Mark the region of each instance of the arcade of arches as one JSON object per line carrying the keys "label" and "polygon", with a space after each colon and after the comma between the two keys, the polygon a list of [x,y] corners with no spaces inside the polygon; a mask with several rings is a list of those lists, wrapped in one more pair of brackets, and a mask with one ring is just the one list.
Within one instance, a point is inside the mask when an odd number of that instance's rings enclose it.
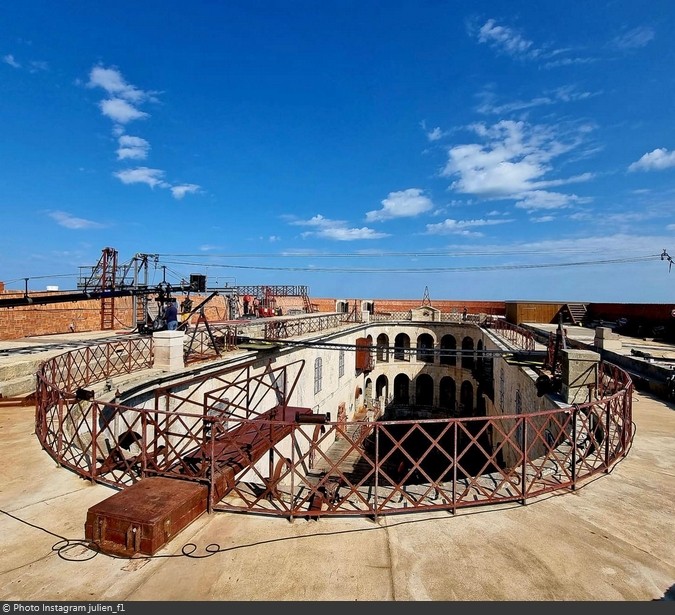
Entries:
{"label": "arcade of arches", "polygon": [[[443,334],[437,342],[431,333],[426,332],[418,334],[413,347],[410,335],[402,332],[396,334],[392,343],[389,335],[380,332],[375,341],[375,360],[372,371],[365,380],[365,403],[368,408],[407,407],[418,419],[430,416],[445,417],[459,417],[482,416],[486,414],[484,395],[484,360],[475,352],[483,349],[483,339],[476,340],[470,335],[465,335],[459,339],[450,333]],[[373,346],[373,338],[368,335],[369,344]]]}

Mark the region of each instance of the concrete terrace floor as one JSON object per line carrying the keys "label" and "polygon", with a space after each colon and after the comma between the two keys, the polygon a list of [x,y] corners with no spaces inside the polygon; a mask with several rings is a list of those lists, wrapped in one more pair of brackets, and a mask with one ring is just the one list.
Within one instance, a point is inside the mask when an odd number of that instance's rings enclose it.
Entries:
{"label": "concrete terrace floor", "polygon": [[675,584],[675,406],[636,390],[633,408],[636,433],[629,455],[608,474],[598,476],[577,490],[520,504],[464,509],[456,513],[394,515],[377,519],[329,518],[313,521],[224,513],[203,514],[152,557],[117,558],[91,551],[83,541],[87,509],[115,493],[110,488],[88,482],[58,465],[42,450],[34,432],[34,407],[0,407],[0,601],[543,601],[659,601]]}

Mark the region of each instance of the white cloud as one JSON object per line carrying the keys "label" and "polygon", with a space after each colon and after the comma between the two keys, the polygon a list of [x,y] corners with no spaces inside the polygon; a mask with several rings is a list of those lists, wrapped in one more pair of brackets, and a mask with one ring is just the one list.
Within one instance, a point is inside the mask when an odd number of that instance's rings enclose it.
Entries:
{"label": "white cloud", "polygon": [[77,217],[62,211],[54,211],[47,214],[61,226],[71,229],[78,230],[84,229],[103,228],[102,224],[82,218]]}
{"label": "white cloud", "polygon": [[367,227],[357,228],[351,228],[347,227],[346,222],[341,220],[331,220],[319,214],[308,220],[294,220],[290,222],[293,225],[313,227],[319,230],[302,233],[303,237],[313,236],[342,241],[349,241],[365,239],[377,239],[389,236],[387,233],[381,233]]}
{"label": "white cloud", "polygon": [[482,114],[501,115],[510,114],[527,110],[542,106],[548,106],[562,102],[566,103],[589,99],[600,94],[602,92],[579,91],[573,86],[563,86],[546,93],[544,95],[527,100],[518,100],[501,104],[495,104],[495,95],[489,91],[484,91],[479,96],[485,101],[478,107],[477,111]]}
{"label": "white cloud", "polygon": [[537,190],[522,194],[515,206],[522,209],[529,211],[544,209],[558,209],[568,207],[570,203],[581,200],[575,195],[569,195],[560,193]]}
{"label": "white cloud", "polygon": [[426,134],[428,140],[434,142],[432,141],[437,141],[441,139],[443,135],[442,131],[441,131],[440,127],[436,127],[430,131],[429,130]]}
{"label": "white cloud", "polygon": [[147,158],[148,152],[150,148],[150,144],[146,140],[139,137],[127,135],[123,135],[118,138],[119,147],[117,150],[117,156],[119,160],[127,159],[140,160]]}
{"label": "white cloud", "polygon": [[378,232],[367,227],[355,228],[349,228],[336,227],[332,228],[327,228],[318,233],[318,236],[341,241],[348,241],[370,239],[377,239],[389,236],[387,233]]}
{"label": "white cloud", "polygon": [[131,121],[148,117],[148,114],[138,109],[121,98],[112,98],[100,102],[99,106],[103,114],[118,123],[125,124]]}
{"label": "white cloud", "polygon": [[426,224],[426,234],[435,235],[442,235],[453,234],[481,236],[483,234],[474,232],[472,234],[468,229],[472,228],[497,225],[512,222],[513,220],[504,219],[498,220],[493,219],[489,220],[484,219],[464,220],[447,219],[442,222],[433,224]]}
{"label": "white cloud", "polygon": [[619,36],[614,39],[614,45],[620,49],[632,49],[644,47],[655,38],[655,33],[653,29],[649,27],[641,26],[633,29]]}
{"label": "white cloud", "polygon": [[388,197],[381,201],[383,209],[370,211],[366,213],[366,221],[381,221],[394,218],[409,217],[413,217],[433,209],[433,204],[430,199],[423,195],[423,191],[416,188],[412,188],[401,191],[389,193]]}
{"label": "white cloud", "polygon": [[675,151],[669,151],[664,148],[658,148],[642,156],[638,161],[631,164],[628,168],[629,171],[636,171],[641,170],[646,171],[667,169],[675,166]]}
{"label": "white cloud", "polygon": [[[453,146],[448,151],[448,161],[441,173],[442,176],[458,178],[451,184],[451,189],[467,194],[471,194],[486,198],[532,199],[532,193],[543,188],[575,182],[589,181],[593,175],[586,173],[570,178],[546,180],[545,175],[552,170],[552,160],[577,146],[588,128],[579,128],[579,134],[568,143],[560,139],[551,128],[543,126],[531,126],[525,123],[505,120],[491,126],[480,123],[470,127],[483,142]],[[544,192],[533,198],[544,201]],[[553,195],[550,200],[560,199],[561,195]],[[572,200],[578,197],[567,197]]]}
{"label": "white cloud", "polygon": [[172,186],[171,191],[174,198],[178,200],[182,199],[185,195],[198,192],[201,186],[194,184],[182,184],[180,185]]}
{"label": "white cloud", "polygon": [[138,167],[134,169],[127,169],[113,174],[125,184],[145,183],[152,188],[156,186],[163,188],[171,187],[163,179],[164,173],[163,171],[146,167]]}
{"label": "white cloud", "polygon": [[8,54],[4,56],[3,56],[2,60],[7,64],[15,68],[21,68],[21,64],[17,61],[15,59],[13,55],[12,54]]}
{"label": "white cloud", "polygon": [[[148,118],[149,114],[139,108],[140,104],[146,101],[155,101],[154,92],[145,91],[127,82],[119,70],[113,67],[108,68],[98,65],[91,69],[86,87],[103,89],[108,97],[97,104],[103,115],[111,119],[114,123],[112,131],[119,143],[116,152],[118,160],[147,160],[151,146],[148,141],[140,137],[125,134],[125,125],[133,121]],[[144,183],[152,188],[157,187],[170,189],[173,197],[178,200],[184,198],[186,194],[197,193],[200,189],[200,185],[189,183],[173,185],[164,180],[164,171],[143,167],[132,169],[126,169],[113,174],[125,184]]]}
{"label": "white cloud", "polygon": [[101,66],[97,66],[91,69],[89,81],[87,86],[92,88],[97,87],[101,87],[111,96],[115,98],[121,98],[135,103],[139,103],[151,97],[150,93],[145,92],[126,82],[119,70],[112,68],[105,68]]}
{"label": "white cloud", "polygon": [[507,27],[498,25],[494,19],[490,19],[478,30],[478,41],[489,45],[496,50],[515,57],[528,57],[533,58],[538,56],[540,51],[533,47],[533,42],[524,38],[512,29]]}

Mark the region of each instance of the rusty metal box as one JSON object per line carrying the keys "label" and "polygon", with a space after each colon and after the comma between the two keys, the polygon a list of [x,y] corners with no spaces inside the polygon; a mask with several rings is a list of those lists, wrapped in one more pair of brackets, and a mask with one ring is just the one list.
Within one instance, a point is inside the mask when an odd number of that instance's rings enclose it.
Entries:
{"label": "rusty metal box", "polygon": [[111,554],[130,556],[137,554],[153,555],[178,533],[207,510],[208,489],[206,485],[175,479],[160,477],[147,477],[91,507],[88,511],[85,526],[85,537],[102,551]]}

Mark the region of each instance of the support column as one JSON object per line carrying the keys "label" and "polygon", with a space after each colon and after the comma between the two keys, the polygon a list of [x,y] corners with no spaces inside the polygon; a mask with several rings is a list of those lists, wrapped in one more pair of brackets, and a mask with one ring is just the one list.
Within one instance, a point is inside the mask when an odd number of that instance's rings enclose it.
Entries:
{"label": "support column", "polygon": [[176,330],[166,330],[164,331],[158,331],[153,333],[154,360],[153,365],[154,368],[170,371],[177,371],[184,368],[184,332]]}

